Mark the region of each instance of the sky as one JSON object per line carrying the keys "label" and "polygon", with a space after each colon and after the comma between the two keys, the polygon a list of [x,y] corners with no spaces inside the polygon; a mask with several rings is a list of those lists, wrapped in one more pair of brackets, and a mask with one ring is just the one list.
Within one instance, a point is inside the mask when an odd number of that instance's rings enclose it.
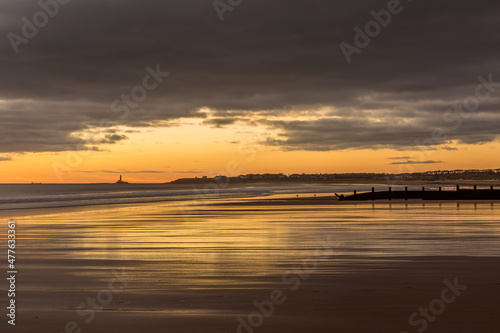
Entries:
{"label": "sky", "polygon": [[115,182],[121,174],[132,182],[162,182],[184,177],[270,173],[414,172],[431,170],[500,168],[500,34],[500,4],[494,1],[366,0],[270,0],[142,0],[0,0],[0,183],[47,182]]}

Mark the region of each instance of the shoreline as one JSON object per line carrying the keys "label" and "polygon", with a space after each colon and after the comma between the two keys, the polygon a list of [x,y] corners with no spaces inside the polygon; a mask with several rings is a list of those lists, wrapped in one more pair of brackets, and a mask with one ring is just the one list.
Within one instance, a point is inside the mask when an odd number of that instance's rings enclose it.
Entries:
{"label": "shoreline", "polygon": [[[467,287],[437,315],[434,321],[426,321],[430,332],[494,332],[500,325],[497,309],[500,302],[500,274],[498,205],[475,210],[469,201],[466,209],[455,209],[455,203],[443,202],[443,209],[423,201],[349,202],[335,200],[332,196],[283,197],[268,197],[189,203],[187,214],[174,203],[149,203],[88,207],[81,210],[57,209],[49,216],[25,218],[19,225],[19,268],[23,283],[19,285],[19,316],[15,324],[22,331],[61,332],[70,320],[85,332],[98,333],[105,331],[131,333],[147,329],[152,332],[168,329],[173,332],[246,333],[251,331],[238,328],[242,319],[248,322],[258,309],[255,304],[269,301],[273,291],[280,290],[286,299],[273,307],[273,315],[262,317],[262,323],[252,332],[275,333],[331,332],[352,333],[416,332],[424,323],[411,325],[409,317],[439,300],[448,282]],[[85,308],[81,316],[78,311],[80,305],[107,292],[115,271],[126,273],[131,279],[122,291],[111,294],[112,300],[95,313],[95,319],[88,325],[92,307]]]}
{"label": "shoreline", "polygon": [[234,201],[222,203],[212,203],[211,206],[233,206],[237,205],[242,206],[291,206],[295,205],[300,206],[318,206],[329,205],[336,206],[343,205],[382,204],[465,204],[473,204],[481,203],[485,204],[494,203],[500,203],[500,200],[433,200],[411,199],[406,200],[402,199],[394,199],[390,200],[386,199],[372,201],[368,200],[357,201],[353,200],[340,200],[334,196],[308,196],[304,197],[278,198],[261,198],[253,200],[238,201]]}
{"label": "shoreline", "polygon": [[[247,207],[264,207],[273,206],[282,207],[282,211],[287,207],[297,206],[299,208],[306,206],[336,207],[343,206],[353,206],[368,205],[372,206],[381,205],[392,205],[419,206],[428,204],[467,205],[478,205],[476,204],[489,205],[500,204],[500,200],[433,200],[411,199],[406,200],[402,199],[382,200],[365,200],[361,201],[339,200],[336,196],[309,196],[277,198],[269,197],[258,197],[226,199],[210,199],[202,204],[207,207],[232,207],[236,206]],[[147,206],[169,206],[179,204],[179,207],[189,207],[193,204],[192,200],[156,200],[158,201],[112,203],[83,204],[52,207],[39,207],[8,209],[0,209],[0,218],[7,218],[14,219],[32,216],[79,213],[80,212],[103,211],[140,208]]]}

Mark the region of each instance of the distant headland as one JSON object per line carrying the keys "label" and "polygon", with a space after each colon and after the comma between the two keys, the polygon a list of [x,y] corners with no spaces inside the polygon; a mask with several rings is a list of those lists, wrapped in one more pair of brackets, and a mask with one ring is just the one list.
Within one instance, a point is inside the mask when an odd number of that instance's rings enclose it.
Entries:
{"label": "distant headland", "polygon": [[356,182],[360,183],[391,182],[395,183],[420,182],[436,183],[445,182],[453,182],[474,181],[478,183],[483,182],[500,182],[500,169],[472,169],[470,170],[446,170],[396,174],[386,173],[357,173],[307,174],[303,173],[286,175],[282,173],[276,174],[248,174],[232,177],[221,175],[209,177],[182,178],[169,182],[175,184],[202,184],[215,182],[234,183],[282,182],[284,183],[299,182],[307,182],[316,183],[320,182],[329,183],[348,183]]}

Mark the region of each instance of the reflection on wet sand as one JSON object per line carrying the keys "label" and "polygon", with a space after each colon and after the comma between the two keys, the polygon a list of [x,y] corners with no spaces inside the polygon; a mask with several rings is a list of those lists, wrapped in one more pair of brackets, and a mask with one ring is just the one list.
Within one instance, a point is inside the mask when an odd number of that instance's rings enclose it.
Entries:
{"label": "reflection on wet sand", "polygon": [[[50,331],[62,330],[68,320],[84,322],[79,326],[87,332],[101,332],[107,327],[133,333],[140,323],[156,332],[161,325],[173,325],[175,332],[199,331],[204,332],[237,331],[237,318],[252,312],[254,300],[269,298],[269,292],[276,288],[286,291],[287,301],[258,329],[264,332],[305,331],[313,318],[316,331],[330,331],[336,329],[360,333],[368,326],[345,321],[356,313],[347,314],[335,303],[343,299],[347,308],[354,306],[354,299],[370,301],[357,309],[366,316],[380,306],[400,313],[397,319],[382,313],[375,321],[383,328],[394,331],[405,329],[408,315],[419,305],[419,295],[432,292],[432,286],[461,273],[471,281],[494,284],[489,273],[500,254],[499,240],[500,236],[499,204],[481,203],[477,204],[429,203],[425,205],[409,203],[303,206],[245,205],[244,200],[239,205],[209,205],[196,210],[182,209],[173,203],[121,206],[18,217],[23,280],[23,292],[19,299],[26,316],[19,323],[29,330],[41,324]],[[126,271],[133,279],[122,292],[116,294],[111,302],[98,311],[94,322],[87,325],[77,311],[78,305],[109,284],[113,270]],[[314,255],[317,266],[312,274],[300,269],[301,263]],[[289,271],[301,277],[301,286],[296,290],[289,289],[295,284],[282,276]],[[333,247],[318,251],[318,243],[328,236]],[[479,277],[472,274],[471,267],[484,274]],[[469,300],[466,294],[461,302]]]}

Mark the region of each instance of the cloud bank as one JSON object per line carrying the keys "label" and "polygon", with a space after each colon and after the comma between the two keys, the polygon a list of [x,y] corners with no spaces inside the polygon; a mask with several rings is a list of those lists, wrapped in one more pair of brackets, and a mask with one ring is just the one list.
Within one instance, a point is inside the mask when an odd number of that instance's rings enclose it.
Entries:
{"label": "cloud bank", "polygon": [[[261,0],[243,2],[221,22],[210,1],[202,0],[140,1],[74,0],[59,8],[59,12],[27,43],[19,45],[19,53],[15,54],[8,33],[22,34],[23,16],[31,20],[40,7],[35,0],[16,1],[4,0],[0,2],[0,74],[0,153],[47,152],[81,149],[99,150],[104,146],[128,140],[125,134],[117,132],[107,136],[106,131],[116,126],[143,127],[165,126],[179,118],[208,118],[201,108],[211,109],[217,116],[204,121],[207,126],[229,126],[240,119],[276,130],[280,134],[261,143],[289,150],[309,150],[318,151],[375,148],[413,149],[429,138],[434,129],[440,128],[447,137],[434,145],[448,145],[452,140],[468,144],[479,144],[495,141],[500,134],[500,86],[492,84],[495,91],[467,118],[455,110],[444,119],[445,112],[475,93],[479,76],[487,77],[491,73],[494,82],[500,82],[499,60],[500,48],[500,3],[482,0],[401,2],[405,9],[348,65],[338,45],[342,42],[352,43],[356,26],[362,27],[373,18],[369,11],[387,8],[387,1]],[[111,109],[112,102],[142,85],[147,65],[154,68],[157,64],[171,75],[125,116]],[[325,107],[332,109],[309,118],[295,118],[298,110],[311,112]],[[77,135],[85,131],[95,133],[95,137]]]}

